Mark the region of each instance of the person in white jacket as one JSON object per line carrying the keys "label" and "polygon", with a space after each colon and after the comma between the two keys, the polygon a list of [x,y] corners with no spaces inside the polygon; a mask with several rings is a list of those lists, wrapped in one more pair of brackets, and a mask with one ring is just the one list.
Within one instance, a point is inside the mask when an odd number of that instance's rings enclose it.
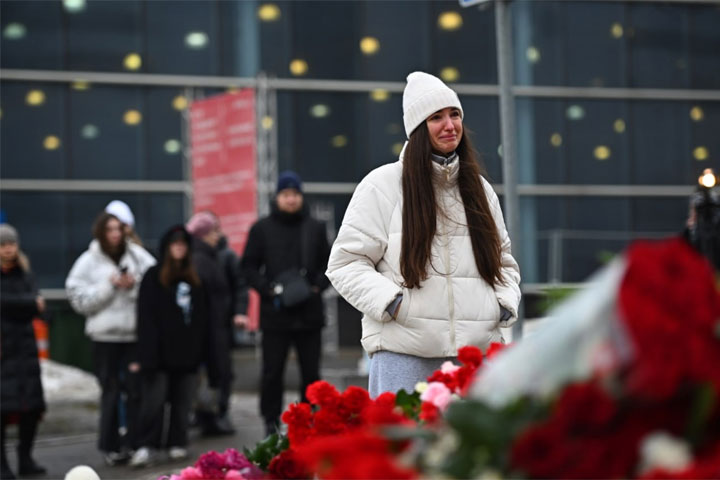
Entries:
{"label": "person in white jacket", "polygon": [[[66,289],[70,303],[75,311],[86,317],[85,332],[93,342],[94,369],[102,392],[98,446],[107,464],[113,465],[127,461],[134,446],[134,438],[139,410],[139,365],[137,361],[136,302],[140,281],[148,268],[155,264],[155,260],[145,249],[126,238],[122,223],[114,214],[102,213],[95,222],[93,229],[94,239],[87,250],[75,262],[66,280]],[[120,435],[121,426],[126,432]]]}
{"label": "person in white jacket", "polygon": [[476,153],[463,126],[464,113],[457,94],[436,77],[422,72],[413,72],[408,76],[403,98],[404,124],[408,139],[398,161],[375,169],[362,180],[355,191],[332,249],[326,274],[336,289],[349,303],[362,312],[362,345],[370,356],[369,389],[373,398],[385,391],[412,391],[417,381],[423,381],[445,361],[456,357],[459,348],[473,344],[485,350],[491,342],[504,342],[499,327],[509,326],[516,320],[520,297],[518,265],[512,256],[510,243],[497,197],[489,183],[483,178]]}

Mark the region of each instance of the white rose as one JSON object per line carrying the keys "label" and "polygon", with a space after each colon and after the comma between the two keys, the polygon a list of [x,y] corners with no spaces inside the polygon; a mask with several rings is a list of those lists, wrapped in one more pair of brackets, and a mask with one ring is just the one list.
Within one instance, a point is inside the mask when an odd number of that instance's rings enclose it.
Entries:
{"label": "white rose", "polygon": [[671,472],[676,472],[684,470],[692,463],[693,459],[690,447],[684,440],[676,438],[665,432],[661,431],[657,431],[646,435],[641,444],[640,449],[640,472],[644,473],[654,469],[661,469]]}

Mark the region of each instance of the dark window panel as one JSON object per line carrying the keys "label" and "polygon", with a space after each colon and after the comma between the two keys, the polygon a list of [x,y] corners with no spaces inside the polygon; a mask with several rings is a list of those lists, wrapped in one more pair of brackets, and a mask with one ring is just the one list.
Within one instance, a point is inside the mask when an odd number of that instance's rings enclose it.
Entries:
{"label": "dark window panel", "polygon": [[62,253],[68,251],[67,222],[67,198],[65,194],[59,193],[15,192],[1,191],[0,196],[0,203],[9,223],[17,229],[20,237],[20,247],[29,257],[32,269],[41,288],[62,288],[69,268],[68,258]]}
{"label": "dark window panel", "polygon": [[[162,1],[144,2],[147,21],[147,71],[154,73],[205,75],[220,75],[219,61],[220,43],[218,2],[196,1],[166,2]],[[186,44],[187,36],[193,32],[206,35],[206,45],[201,48],[191,48]],[[203,39],[196,36],[198,42]],[[229,42],[235,40],[230,37]]]}
{"label": "dark window panel", "polygon": [[146,161],[143,167],[143,178],[150,180],[182,180],[184,173],[184,161],[182,127],[183,123],[182,112],[174,107],[181,106],[185,98],[183,90],[170,88],[151,88],[147,90],[146,101],[148,113],[145,123],[145,127],[147,134],[147,152]]}
{"label": "dark window panel", "polygon": [[[0,167],[3,178],[65,178],[66,166],[71,144],[66,134],[65,109],[66,93],[64,87],[55,84],[3,82],[0,91],[0,96],[2,103],[2,118],[0,122]],[[29,106],[28,99],[40,104]]]}
{"label": "dark window panel", "polygon": [[24,30],[23,38],[9,39],[3,34],[0,44],[0,62],[2,68],[25,69],[38,69],[55,70],[64,68],[64,32],[62,28],[62,2],[56,1],[40,0],[36,1],[16,0],[5,0],[0,3],[0,24],[2,28],[2,32],[6,32],[6,27],[11,24],[19,24]]}
{"label": "dark window panel", "polygon": [[[147,71],[147,52],[145,48],[145,37],[147,30],[145,9],[148,4],[139,0],[88,1],[84,10],[74,14],[66,14],[67,44],[67,69],[81,71]],[[141,56],[142,64],[137,70],[127,70],[124,65],[124,58],[131,53],[136,53]]]}
{"label": "dark window panel", "polygon": [[[70,90],[72,109],[69,113],[73,138],[72,167],[69,178],[86,179],[111,179],[126,180],[143,179],[147,136],[146,125],[149,114],[146,108],[146,90],[139,87],[111,87],[99,85],[91,85],[89,89],[78,91]],[[87,125],[95,125],[98,129],[96,138],[85,138]],[[139,122],[135,124],[129,124],[125,121]]]}
{"label": "dark window panel", "polygon": [[688,6],[673,4],[644,4],[636,2],[628,5],[630,22],[629,43],[631,78],[629,86],[648,88],[689,88],[688,62],[689,30]]}

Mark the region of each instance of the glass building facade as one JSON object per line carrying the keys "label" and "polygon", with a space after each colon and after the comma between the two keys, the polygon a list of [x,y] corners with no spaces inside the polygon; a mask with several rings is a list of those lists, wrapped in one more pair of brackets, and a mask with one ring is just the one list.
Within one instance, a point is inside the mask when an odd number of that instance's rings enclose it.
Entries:
{"label": "glass building facade", "polygon": [[[296,169],[308,184],[308,201],[328,206],[337,228],[356,182],[376,166],[395,161],[405,139],[402,123],[402,88],[406,74],[419,69],[438,75],[458,89],[474,141],[483,156],[491,184],[502,185],[495,13],[491,3],[461,9],[457,1],[278,1],[4,0],[0,5],[1,38],[0,51],[0,204],[9,222],[17,226],[43,288],[61,288],[72,262],[88,245],[92,220],[112,198],[124,199],[136,214],[138,232],[152,250],[165,228],[186,218],[188,177],[185,111],[191,99],[207,97],[263,76],[278,108],[260,120],[260,129],[274,129],[278,169]],[[521,249],[525,284],[580,282],[635,238],[668,236],[682,231],[687,216],[688,198],[702,169],[720,166],[720,6],[719,2],[515,1],[511,4],[521,230],[515,234],[514,250]]]}

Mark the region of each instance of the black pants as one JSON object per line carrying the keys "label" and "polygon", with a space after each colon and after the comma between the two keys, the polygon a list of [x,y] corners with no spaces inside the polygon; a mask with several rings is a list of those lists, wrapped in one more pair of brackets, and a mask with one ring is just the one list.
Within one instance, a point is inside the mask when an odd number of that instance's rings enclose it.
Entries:
{"label": "black pants", "polygon": [[266,421],[273,421],[279,418],[282,411],[284,387],[284,375],[286,362],[290,347],[294,346],[298,359],[301,377],[302,400],[306,401],[305,392],[308,385],[320,379],[319,375],[321,352],[321,329],[305,331],[292,331],[288,332],[264,330],[262,334],[262,368],[260,410]]}
{"label": "black pants", "polygon": [[162,436],[164,413],[164,406],[167,402],[170,406],[170,413],[167,443],[167,447],[187,447],[188,441],[189,415],[193,397],[197,384],[197,377],[195,373],[158,371],[151,373],[143,373],[142,378],[142,403],[138,436],[138,442],[139,446],[158,448],[162,447]]}
{"label": "black pants", "polygon": [[[93,342],[94,350],[95,372],[101,388],[100,420],[98,446],[99,450],[106,452],[118,452],[124,449],[132,449],[136,447],[136,433],[140,402],[140,386],[139,373],[131,372],[128,367],[130,363],[137,361],[136,351],[137,347],[136,343]],[[120,427],[126,429],[125,433],[121,436]]]}
{"label": "black pants", "polygon": [[[29,459],[31,456],[38,425],[42,416],[43,411],[18,412],[19,417],[18,428],[18,455],[20,459]],[[6,453],[6,428],[9,423],[12,414],[2,413],[1,420],[0,442],[2,445],[2,467],[6,469],[8,465]]]}

